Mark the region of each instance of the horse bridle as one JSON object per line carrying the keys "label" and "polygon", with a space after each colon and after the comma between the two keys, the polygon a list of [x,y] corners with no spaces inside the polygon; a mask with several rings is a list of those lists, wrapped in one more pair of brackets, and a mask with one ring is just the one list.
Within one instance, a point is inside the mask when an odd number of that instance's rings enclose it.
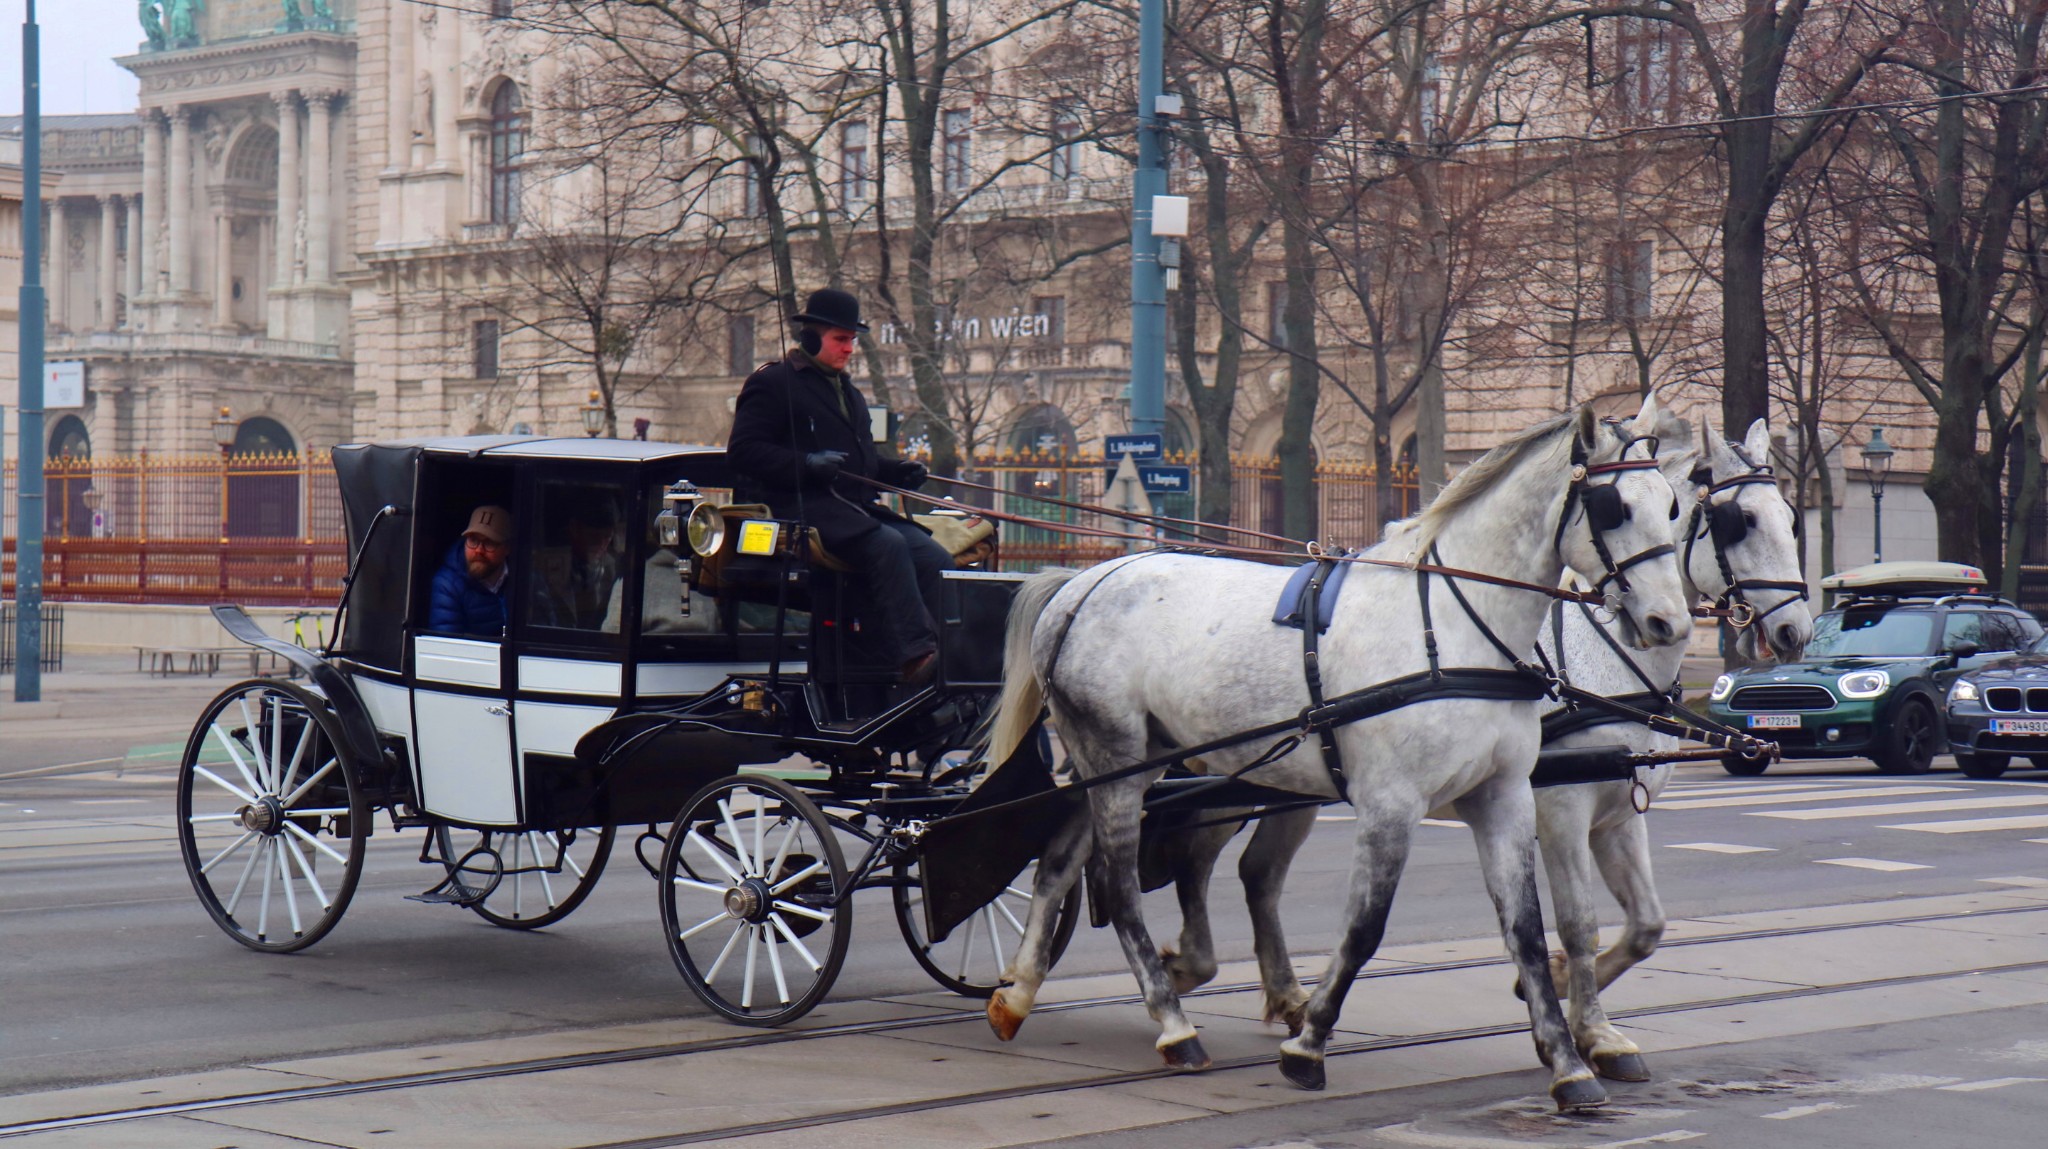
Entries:
{"label": "horse bridle", "polygon": [[[1771,614],[1795,602],[1808,600],[1807,584],[1798,581],[1736,578],[1727,553],[1746,538],[1749,528],[1738,494],[1723,502],[1713,502],[1713,496],[1748,485],[1766,484],[1776,487],[1776,480],[1769,465],[1753,462],[1739,447],[1729,446],[1750,470],[1716,483],[1710,462],[1701,462],[1688,478],[1700,489],[1686,529],[1684,569],[1690,575],[1694,546],[1700,538],[1710,538],[1725,589],[1715,602],[1716,610],[1725,610],[1730,624],[1739,629],[1760,623]],[[1756,590],[1779,590],[1793,592],[1768,609],[1759,612],[1744,593]]]}
{"label": "horse bridle", "polygon": [[[1625,441],[1621,455],[1638,443],[1648,443],[1647,457],[1639,459],[1618,458],[1612,462],[1589,466],[1585,450],[1574,435],[1571,458],[1571,481],[1553,536],[1553,548],[1561,547],[1563,533],[1572,520],[1575,505],[1584,512],[1593,545],[1605,572],[1593,586],[1594,593],[1603,594],[1611,581],[1619,592],[1626,593],[1632,589],[1625,572],[1634,566],[1676,552],[1672,544],[1658,544],[1616,563],[1604,535],[1619,528],[1626,518],[1626,506],[1618,486],[1619,478],[1599,483],[1589,481],[1599,475],[1657,468],[1658,438],[1644,435]],[[1609,613],[1619,607],[1618,598],[1610,595]],[[1672,517],[1676,517],[1675,502]]]}

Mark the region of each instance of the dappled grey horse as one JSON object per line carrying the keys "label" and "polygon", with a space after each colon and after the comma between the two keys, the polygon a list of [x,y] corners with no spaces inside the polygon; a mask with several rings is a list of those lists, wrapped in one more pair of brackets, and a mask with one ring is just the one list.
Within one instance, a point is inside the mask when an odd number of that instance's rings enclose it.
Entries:
{"label": "dappled grey horse", "polygon": [[[1639,810],[1661,793],[1674,768],[1669,763],[1638,771],[1636,780],[1547,787],[1537,792],[1538,829],[1562,951],[1551,958],[1555,991],[1570,1000],[1570,1024],[1579,1050],[1603,1077],[1646,1081],[1648,1073],[1636,1045],[1614,1027],[1602,1009],[1598,993],[1655,950],[1664,929],[1663,910],[1655,889],[1646,820]],[[1768,432],[1759,419],[1738,447],[1703,429],[1696,442],[1675,418],[1662,428],[1660,463],[1685,509],[1679,551],[1688,594],[1723,601],[1752,618],[1738,632],[1738,651],[1746,657],[1797,658],[1813,634],[1791,511],[1768,470]],[[1590,613],[1561,602],[1542,632],[1542,653],[1569,683],[1599,694],[1641,702],[1674,689],[1685,649],[1674,646],[1640,652],[1623,650],[1617,623],[1600,624]],[[1557,709],[1545,715],[1545,747],[1620,745],[1639,752],[1675,750],[1681,739],[1594,711]],[[1595,898],[1596,872],[1623,907],[1626,919],[1616,944],[1600,952]]]}
{"label": "dappled grey horse", "polygon": [[[1320,645],[1321,686],[1332,701],[1373,686],[1502,676],[1534,647],[1547,599],[1526,584],[1555,585],[1566,566],[1612,591],[1629,642],[1682,644],[1692,623],[1671,547],[1677,506],[1669,483],[1653,465],[1623,457],[1657,423],[1654,402],[1626,426],[1602,425],[1588,409],[1540,425],[1502,444],[1463,471],[1420,516],[1394,525],[1367,557],[1471,573],[1474,577],[1356,565]],[[1081,573],[1050,572],[1025,583],[1010,613],[1004,691],[992,729],[992,760],[1005,760],[1048,707],[1080,785],[1182,747],[1198,746],[1305,710],[1311,703],[1301,638],[1272,626],[1269,614],[1289,571],[1195,554],[1150,553],[1113,561]],[[1528,985],[1532,1030],[1561,1108],[1600,1104],[1606,1095],[1578,1055],[1549,979],[1535,878],[1533,798],[1528,783],[1540,734],[1532,693],[1476,690],[1390,708],[1333,728],[1329,755],[1311,739],[1262,763],[1273,747],[1249,744],[1213,749],[1187,766],[1306,796],[1350,799],[1357,812],[1354,870],[1344,929],[1327,974],[1303,1009],[1286,997],[1294,976],[1266,983],[1268,1005],[1298,1010],[1302,1029],[1282,1046],[1282,1072],[1303,1087],[1322,1087],[1324,1048],[1357,971],[1378,946],[1413,829],[1430,808],[1449,801],[1472,827],[1508,950]],[[999,1037],[1015,1035],[1046,973],[1052,915],[1094,851],[1103,903],[1161,1034],[1155,1044],[1171,1066],[1198,1070],[1209,1063],[1140,916],[1137,854],[1143,795],[1163,766],[1087,788],[1087,806],[1042,854],[1026,934],[988,1013]]]}

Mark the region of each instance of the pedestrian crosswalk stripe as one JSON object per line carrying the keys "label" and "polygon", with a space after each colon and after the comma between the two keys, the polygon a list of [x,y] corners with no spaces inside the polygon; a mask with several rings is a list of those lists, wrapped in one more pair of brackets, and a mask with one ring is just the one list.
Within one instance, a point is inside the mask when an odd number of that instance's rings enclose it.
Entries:
{"label": "pedestrian crosswalk stripe", "polygon": [[2018,829],[2031,829],[2048,828],[2048,814],[2019,816],[1936,821],[1887,825],[1882,828],[1949,834]]}
{"label": "pedestrian crosswalk stripe", "polygon": [[1775,852],[1774,848],[1755,846],[1708,842],[1699,842],[1695,843],[1678,843],[1668,844],[1666,848],[1682,849],[1723,854],[1741,854],[1761,852]]}
{"label": "pedestrian crosswalk stripe", "polygon": [[1969,1082],[1965,1082],[1937,1087],[1945,1091],[1973,1092],[2001,1088],[2011,1085],[2040,1082],[2045,1079],[2030,1077],[2011,1077]]}
{"label": "pedestrian crosswalk stripe", "polygon": [[1747,811],[1748,816],[1805,821],[1860,817],[1868,817],[2048,805],[2048,795],[2020,795],[1964,798],[1898,803],[1880,803],[1867,805],[1824,807],[1790,810]]}
{"label": "pedestrian crosswalk stripe", "polygon": [[1851,1106],[1842,1103],[1830,1102],[1822,1102],[1811,1105],[1802,1106],[1761,1115],[1762,1119],[1779,1120],[1787,1120],[1800,1118],[1825,1112],[1850,1108]]}
{"label": "pedestrian crosswalk stripe", "polygon": [[2048,838],[2035,838],[2023,840],[2029,843],[2048,845]]}
{"label": "pedestrian crosswalk stripe", "polygon": [[1982,883],[1993,884],[2025,888],[2048,888],[2048,878],[2025,876],[2010,876],[1978,879]]}
{"label": "pedestrian crosswalk stripe", "polygon": [[1831,790],[1787,795],[1774,793],[1738,796],[1700,798],[1658,802],[1659,808],[1667,810],[1718,808],[1826,801],[1854,798],[1882,798],[1944,793],[1965,792],[1968,788],[1951,786],[1881,786],[1858,789]]}
{"label": "pedestrian crosswalk stripe", "polygon": [[1839,858],[1835,859],[1817,859],[1816,863],[1887,872],[1897,872],[1933,868],[1927,865],[1863,858]]}
{"label": "pedestrian crosswalk stripe", "polygon": [[1467,823],[1459,820],[1432,818],[1422,818],[1420,825],[1453,828],[1467,828]]}
{"label": "pedestrian crosswalk stripe", "polygon": [[1787,793],[1834,789],[1850,785],[1868,785],[1863,782],[1829,782],[1795,783],[1784,782],[1752,783],[1733,785],[1674,780],[1666,786],[1667,792],[1682,791],[1689,795],[1702,797],[1774,792]]}

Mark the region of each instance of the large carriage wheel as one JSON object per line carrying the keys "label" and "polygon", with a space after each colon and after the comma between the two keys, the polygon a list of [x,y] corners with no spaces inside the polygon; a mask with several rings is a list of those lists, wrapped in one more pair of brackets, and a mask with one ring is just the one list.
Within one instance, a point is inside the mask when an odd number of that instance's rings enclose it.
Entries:
{"label": "large carriage wheel", "polygon": [[252,680],[230,688],[207,705],[188,742],[179,769],[177,805],[180,848],[198,898],[221,928],[246,947],[267,952],[290,952],[313,945],[340,920],[360,878],[370,816],[352,769],[340,756],[341,731],[325,700],[294,683]]}
{"label": "large carriage wheel", "polygon": [[580,906],[594,888],[607,863],[616,833],[615,827],[557,830],[466,830],[438,825],[435,830],[444,867],[465,884],[477,877],[479,862],[461,863],[464,858],[494,858],[487,868],[495,879],[486,895],[468,907],[491,924],[513,929],[539,929],[561,921]]}
{"label": "large carriage wheel", "polygon": [[810,799],[786,782],[765,776],[733,776],[708,785],[689,800],[669,833],[660,868],[660,913],[670,953],[693,992],[718,1013],[741,1024],[772,1026],[799,1018],[828,992],[842,964],[851,932],[851,901],[840,901],[850,882],[832,824]]}
{"label": "large carriage wheel", "polygon": [[[1004,983],[1004,972],[1021,938],[1033,898],[1035,862],[1008,885],[1002,894],[959,924],[940,943],[927,942],[924,900],[918,862],[904,862],[897,867],[898,882],[892,890],[896,919],[913,959],[940,985],[957,994],[986,999]],[[1054,923],[1048,969],[1058,961],[1072,938],[1080,916],[1082,883],[1077,880],[1058,910]]]}

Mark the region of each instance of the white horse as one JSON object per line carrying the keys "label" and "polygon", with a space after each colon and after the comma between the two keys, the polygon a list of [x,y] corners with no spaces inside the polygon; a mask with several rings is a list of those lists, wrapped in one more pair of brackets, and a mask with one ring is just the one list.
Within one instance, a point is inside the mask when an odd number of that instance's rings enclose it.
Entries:
{"label": "white horse", "polygon": [[[1597,995],[1629,968],[1654,953],[1665,927],[1663,910],[1654,886],[1646,819],[1636,808],[1636,798],[1654,799],[1665,788],[1674,767],[1666,764],[1638,772],[1636,784],[1622,781],[1547,787],[1536,792],[1538,830],[1563,952],[1551,957],[1555,993],[1570,1000],[1570,1025],[1579,1050],[1603,1077],[1636,1081],[1649,1077],[1637,1046],[1611,1025]],[[1698,443],[1688,443],[1686,427],[1673,419],[1663,442],[1684,445],[1659,460],[1684,509],[1681,567],[1688,594],[1748,605],[1756,620],[1739,632],[1738,649],[1747,658],[1775,655],[1796,659],[1812,635],[1792,511],[1768,473],[1768,433],[1763,420],[1755,422],[1739,448],[1702,429]],[[1589,614],[1567,603],[1542,630],[1542,654],[1574,686],[1607,696],[1666,692],[1678,682],[1684,649],[1676,646],[1624,654]],[[1676,750],[1682,740],[1631,722],[1602,723],[1545,737],[1544,747],[1623,745],[1638,752]],[[1595,900],[1596,871],[1625,910],[1626,922],[1614,947],[1600,952]],[[1604,631],[1618,640],[1622,629],[1610,623]],[[1563,717],[1555,710],[1545,725]]]}
{"label": "white horse", "polygon": [[[1115,560],[1079,574],[1051,571],[1026,583],[1010,613],[1004,690],[992,729],[992,760],[1005,760],[1048,706],[1081,783],[1183,747],[1197,746],[1301,712],[1311,704],[1300,636],[1269,621],[1287,571],[1204,556],[1154,553]],[[1314,739],[1242,775],[1246,781],[1306,795],[1349,798],[1357,811],[1356,851],[1346,925],[1327,974],[1302,1012],[1302,1030],[1282,1045],[1282,1070],[1298,1086],[1321,1088],[1325,1045],[1357,971],[1377,948],[1414,828],[1431,807],[1451,801],[1473,829],[1508,951],[1527,984],[1533,1033],[1560,1108],[1599,1105],[1606,1095],[1578,1055],[1550,981],[1535,881],[1533,797],[1528,784],[1540,733],[1532,700],[1468,695],[1416,702],[1334,728],[1342,775],[1334,779]],[[1393,526],[1369,555],[1554,586],[1566,567],[1616,590],[1617,612],[1632,643],[1682,644],[1692,623],[1671,546],[1679,506],[1663,474],[1623,454],[1657,422],[1652,401],[1626,429],[1597,423],[1589,408],[1540,425],[1494,449],[1459,475],[1421,516]],[[1531,590],[1481,580],[1355,564],[1319,648],[1324,690],[1331,698],[1436,669],[1506,669],[1534,647],[1549,599]],[[1031,916],[1005,986],[989,1001],[990,1024],[1006,1040],[1022,1025],[1046,971],[1052,917],[1093,849],[1100,867],[1102,901],[1161,1033],[1155,1044],[1170,1066],[1199,1070],[1209,1063],[1140,916],[1137,852],[1143,793],[1163,767],[1087,788],[1087,819],[1077,818],[1041,856]],[[1219,776],[1251,767],[1268,747],[1246,744],[1205,751],[1189,767]],[[1268,1009],[1294,1009],[1267,969]]]}

